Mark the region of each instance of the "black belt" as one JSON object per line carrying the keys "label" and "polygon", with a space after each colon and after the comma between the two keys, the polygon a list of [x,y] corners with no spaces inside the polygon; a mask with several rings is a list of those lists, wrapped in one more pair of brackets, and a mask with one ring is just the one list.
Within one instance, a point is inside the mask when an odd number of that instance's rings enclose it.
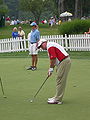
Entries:
{"label": "black belt", "polygon": [[35,42],[31,43],[33,42],[30,43],[33,44],[37,42]]}
{"label": "black belt", "polygon": [[60,63],[65,59],[69,57],[70,56],[65,56],[60,62]]}

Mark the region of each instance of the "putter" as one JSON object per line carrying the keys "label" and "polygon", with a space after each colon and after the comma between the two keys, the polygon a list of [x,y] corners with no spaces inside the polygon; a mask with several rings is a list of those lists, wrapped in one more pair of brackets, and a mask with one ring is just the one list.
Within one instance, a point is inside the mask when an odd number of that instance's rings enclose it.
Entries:
{"label": "putter", "polygon": [[0,78],[0,82],[3,95],[3,98],[7,98],[4,93],[3,82],[2,84],[1,76]]}
{"label": "putter", "polygon": [[34,96],[33,99],[30,100],[31,104],[32,103],[38,94],[45,83],[49,77],[48,75],[47,77],[38,90]]}

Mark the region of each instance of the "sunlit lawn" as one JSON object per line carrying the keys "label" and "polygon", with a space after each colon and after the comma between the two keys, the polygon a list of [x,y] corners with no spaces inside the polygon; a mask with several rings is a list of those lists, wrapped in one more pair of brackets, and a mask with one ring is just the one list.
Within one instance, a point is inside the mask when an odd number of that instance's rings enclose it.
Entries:
{"label": "sunlit lawn", "polygon": [[[58,26],[56,25],[52,27],[51,28],[48,24],[46,25],[41,25],[43,24],[39,25],[39,30],[41,35],[57,35],[58,33]],[[12,31],[15,26],[7,26],[3,28],[0,28],[0,39],[7,38],[11,38],[12,37],[11,34],[12,36]],[[19,27],[17,26],[22,26],[23,30],[25,31],[26,37],[26,39],[28,34],[31,30],[31,26],[28,24],[26,25],[16,25],[17,29]]]}
{"label": "sunlit lawn", "polygon": [[42,83],[45,79],[47,74],[47,72],[49,65],[49,59],[47,58],[39,58],[38,67],[37,71],[27,71],[25,67],[29,66],[31,62],[31,58],[0,58],[0,75],[2,79],[5,92],[6,97],[7,96],[6,100],[2,95],[1,86],[0,87],[0,120],[50,120],[89,120],[90,118],[90,59],[72,59],[72,65],[68,78],[67,85],[63,101],[64,103],[61,105],[51,105],[47,104],[47,98],[53,96],[55,92],[55,75],[56,77],[55,70],[53,74],[48,80],[36,98],[36,100],[32,103],[29,102],[28,99],[32,99],[36,92],[39,88]]}

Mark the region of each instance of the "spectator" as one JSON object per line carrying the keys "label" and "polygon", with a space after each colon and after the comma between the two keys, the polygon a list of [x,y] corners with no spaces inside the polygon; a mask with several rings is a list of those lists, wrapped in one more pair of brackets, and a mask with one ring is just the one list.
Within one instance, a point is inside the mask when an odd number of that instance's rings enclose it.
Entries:
{"label": "spectator", "polygon": [[14,20],[14,25],[17,25],[17,20]]}
{"label": "spectator", "polygon": [[9,16],[6,18],[7,19],[5,20],[10,22],[10,20],[11,20]]}
{"label": "spectator", "polygon": [[71,18],[68,18],[68,22],[71,22]]}
{"label": "spectator", "polygon": [[84,34],[90,34],[90,28],[89,28],[88,32],[84,32]]}
{"label": "spectator", "polygon": [[20,20],[17,19],[17,24],[20,24]]}
{"label": "spectator", "polygon": [[44,20],[44,24],[48,23],[47,22],[47,20]]}
{"label": "spectator", "polygon": [[25,33],[20,25],[18,28],[18,33],[19,37],[22,37],[20,38],[25,39]]}
{"label": "spectator", "polygon": [[60,19],[58,22],[58,25],[61,25],[62,21]]}
{"label": "spectator", "polygon": [[11,20],[9,16],[6,18],[6,25],[10,25],[10,20]]}
{"label": "spectator", "polygon": [[16,39],[19,35],[18,36],[18,32],[17,27],[15,27],[13,28],[12,37]]}
{"label": "spectator", "polygon": [[31,24],[33,22],[30,18],[29,23]]}
{"label": "spectator", "polygon": [[55,24],[55,20],[52,16],[51,19],[49,21],[49,26],[51,26],[51,27]]}
{"label": "spectator", "polygon": [[14,20],[12,20],[10,24],[10,25],[14,25]]}
{"label": "spectator", "polygon": [[26,69],[29,70],[33,70],[33,71],[37,69],[38,55],[37,57],[38,51],[37,49],[36,51],[36,47],[37,43],[40,39],[40,33],[38,29],[37,24],[34,22],[33,21],[30,25],[32,26],[32,30],[31,31],[28,35],[28,39],[30,43],[30,47],[29,48],[30,54],[32,58],[32,65],[28,68]]}
{"label": "spectator", "polygon": [[41,23],[44,24],[44,20],[42,20]]}

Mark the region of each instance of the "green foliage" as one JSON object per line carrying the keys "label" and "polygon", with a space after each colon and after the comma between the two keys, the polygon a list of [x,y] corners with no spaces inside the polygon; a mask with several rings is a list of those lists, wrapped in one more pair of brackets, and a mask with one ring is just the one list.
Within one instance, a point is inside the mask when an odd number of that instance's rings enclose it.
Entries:
{"label": "green foliage", "polygon": [[88,29],[90,26],[90,20],[82,20],[76,19],[78,20],[72,20],[74,21],[62,23],[59,27],[59,33],[64,35],[65,34],[80,34],[81,33],[82,34],[86,31],[88,31]]}
{"label": "green foliage", "polygon": [[8,7],[6,5],[2,4],[1,6],[0,4],[0,14],[6,14],[8,11]]}
{"label": "green foliage", "polygon": [[36,1],[38,0],[20,0],[20,7],[22,11],[26,11],[30,12],[28,11],[32,12],[37,23],[39,23],[40,16],[42,12],[44,6],[43,5],[43,1],[41,0]]}
{"label": "green foliage", "polygon": [[19,5],[18,7],[19,0],[4,0],[6,5],[8,6],[9,10],[8,14],[7,15],[11,17],[9,18],[16,19],[17,19],[19,14]]}
{"label": "green foliage", "polygon": [[1,15],[5,15],[8,11],[8,9],[7,5],[4,4],[3,0],[0,0],[0,13]]}
{"label": "green foliage", "polygon": [[[39,24],[40,17],[43,12],[47,10],[54,10],[51,8],[55,7],[52,5],[54,5],[52,1],[51,3],[51,0],[20,0],[20,7],[22,11],[32,12],[33,16],[34,14],[35,21]],[[50,8],[50,6],[51,6],[51,7]]]}
{"label": "green foliage", "polygon": [[[21,7],[23,5],[24,8],[22,9],[26,11],[28,7],[25,6],[30,5],[31,5],[31,1],[33,1],[33,4],[35,1],[34,8],[38,8],[37,7],[38,4],[36,3],[40,1],[38,0],[4,0],[5,4],[7,4],[9,8],[9,14],[8,14],[10,17],[19,18],[20,15],[20,17],[22,16],[19,11],[20,11],[20,10],[18,6],[19,1],[21,1],[25,3],[26,1],[26,4],[21,4],[20,2]],[[44,0],[43,4],[45,5],[45,10],[50,12],[51,10],[52,14],[53,15],[57,15],[55,16],[59,17],[58,8],[59,7],[58,4],[59,1],[63,1],[61,0]],[[77,17],[88,16],[89,16],[90,12],[90,0],[79,0],[78,8],[78,12],[79,16]],[[76,0],[64,0],[64,9],[63,13],[64,11],[68,11],[72,13],[73,13],[74,16],[75,10],[75,4]],[[40,2],[39,6],[41,5],[43,6]],[[42,15],[45,16],[45,14]],[[44,6],[43,9],[44,11]],[[3,0],[0,0],[1,1]]]}
{"label": "green foliage", "polygon": [[0,5],[3,4],[3,0],[0,0]]}

